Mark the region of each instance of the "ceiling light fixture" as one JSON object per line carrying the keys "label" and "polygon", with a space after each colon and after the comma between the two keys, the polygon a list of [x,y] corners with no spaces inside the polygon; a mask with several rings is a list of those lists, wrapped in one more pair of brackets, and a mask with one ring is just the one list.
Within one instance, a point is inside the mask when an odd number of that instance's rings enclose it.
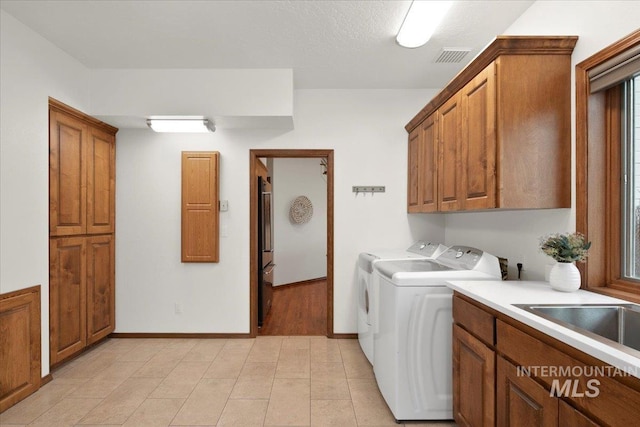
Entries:
{"label": "ceiling light fixture", "polygon": [[408,48],[416,48],[425,44],[431,37],[435,30],[443,19],[453,2],[451,1],[440,1],[414,0],[410,6],[396,38],[397,43],[401,46]]}
{"label": "ceiling light fixture", "polygon": [[215,132],[215,125],[207,119],[202,117],[180,116],[173,116],[171,117],[154,117],[147,119],[147,125],[156,132],[181,133],[200,133]]}

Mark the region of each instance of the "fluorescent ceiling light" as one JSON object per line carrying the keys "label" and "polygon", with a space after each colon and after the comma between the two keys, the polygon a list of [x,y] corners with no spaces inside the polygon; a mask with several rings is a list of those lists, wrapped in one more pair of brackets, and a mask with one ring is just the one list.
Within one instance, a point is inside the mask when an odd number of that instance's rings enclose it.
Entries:
{"label": "fluorescent ceiling light", "polygon": [[147,119],[147,125],[156,132],[183,133],[200,133],[215,132],[215,125],[206,118],[199,117],[157,117]]}
{"label": "fluorescent ceiling light", "polygon": [[414,0],[411,5],[403,22],[396,38],[399,45],[409,48],[416,48],[425,44],[431,37],[437,27],[443,19],[453,2],[451,1],[442,1]]}

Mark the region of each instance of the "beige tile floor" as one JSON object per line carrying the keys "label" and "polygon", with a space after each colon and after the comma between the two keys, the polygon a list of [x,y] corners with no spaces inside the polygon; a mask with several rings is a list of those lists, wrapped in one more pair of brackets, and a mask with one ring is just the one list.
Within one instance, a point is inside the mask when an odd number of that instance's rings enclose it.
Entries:
{"label": "beige tile floor", "polygon": [[[55,379],[37,392],[0,415],[0,426],[83,426],[116,425],[140,427],[153,426],[398,426],[378,390],[371,367],[359,347],[357,340],[334,340],[323,337],[260,337],[253,339],[110,339],[52,373]],[[456,426],[451,422],[430,423],[407,423],[409,427],[426,426],[435,427]]]}

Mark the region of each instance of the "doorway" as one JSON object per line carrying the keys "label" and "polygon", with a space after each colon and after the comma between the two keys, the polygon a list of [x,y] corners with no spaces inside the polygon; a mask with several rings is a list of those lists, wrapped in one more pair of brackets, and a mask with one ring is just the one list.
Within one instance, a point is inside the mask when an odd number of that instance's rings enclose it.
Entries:
{"label": "doorway", "polygon": [[261,163],[260,158],[316,158],[326,164],[326,195],[327,199],[326,234],[326,254],[327,258],[326,277],[326,336],[333,337],[333,234],[333,205],[334,201],[333,182],[334,171],[333,160],[333,150],[314,150],[268,149],[266,150],[250,150],[250,334],[253,338],[258,335],[258,288],[260,272],[258,266],[259,235],[258,230],[259,209],[258,192],[258,168]]}

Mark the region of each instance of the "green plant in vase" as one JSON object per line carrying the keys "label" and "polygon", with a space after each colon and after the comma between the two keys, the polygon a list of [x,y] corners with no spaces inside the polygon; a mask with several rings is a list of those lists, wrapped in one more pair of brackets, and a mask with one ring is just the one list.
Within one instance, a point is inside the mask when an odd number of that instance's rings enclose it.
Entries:
{"label": "green plant in vase", "polygon": [[540,248],[542,252],[556,260],[557,264],[551,269],[549,280],[552,288],[559,291],[570,292],[574,291],[580,288],[580,272],[573,262],[584,262],[588,256],[588,252],[591,246],[591,242],[587,242],[584,235],[577,233],[556,233],[545,236],[540,239]]}

